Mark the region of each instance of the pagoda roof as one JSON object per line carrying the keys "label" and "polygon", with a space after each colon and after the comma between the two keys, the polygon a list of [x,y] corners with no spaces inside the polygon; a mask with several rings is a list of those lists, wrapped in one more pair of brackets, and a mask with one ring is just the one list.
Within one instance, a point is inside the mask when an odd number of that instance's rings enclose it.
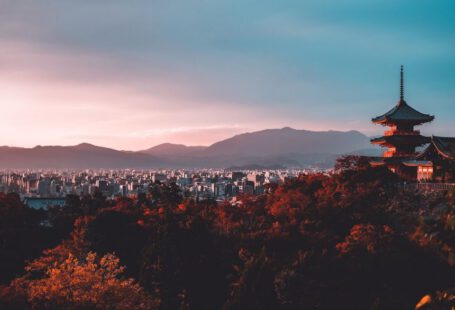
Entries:
{"label": "pagoda roof", "polygon": [[403,162],[408,162],[406,161],[412,160],[412,157],[408,156],[394,156],[392,157],[383,157],[383,161],[387,164],[403,164]]}
{"label": "pagoda roof", "polygon": [[380,166],[390,164],[396,165],[398,164],[402,164],[408,166],[431,166],[433,165],[431,161],[425,160],[418,160],[414,159],[411,157],[371,157],[370,156],[369,161],[372,166]]}
{"label": "pagoda roof", "polygon": [[375,156],[365,156],[367,157],[370,164],[370,165],[375,166],[380,166],[385,165],[384,159],[383,157]]}
{"label": "pagoda roof", "polygon": [[411,160],[407,161],[404,161],[403,164],[407,166],[415,167],[422,166],[433,166],[433,162],[432,161],[422,160]]}
{"label": "pagoda roof", "polygon": [[371,143],[376,144],[387,144],[392,145],[407,144],[420,145],[428,143],[432,140],[428,137],[420,135],[392,135],[390,136],[384,136],[376,138],[371,139]]}
{"label": "pagoda roof", "polygon": [[399,123],[410,123],[415,125],[424,123],[432,121],[434,118],[434,116],[427,114],[422,113],[416,110],[407,104],[404,98],[404,73],[403,66],[401,66],[400,75],[400,98],[396,106],[384,114],[379,116],[372,119],[372,122],[385,125]]}
{"label": "pagoda roof", "polygon": [[398,122],[407,122],[411,123],[420,124],[432,121],[435,117],[432,115],[422,113],[409,106],[404,99],[400,99],[400,100],[396,106],[384,114],[380,116],[373,118],[371,122],[382,124],[386,124]]}
{"label": "pagoda roof", "polygon": [[369,161],[370,165],[375,166],[373,167],[381,166],[385,165],[385,162],[381,159],[373,159]]}
{"label": "pagoda roof", "polygon": [[431,143],[424,151],[417,155],[417,158],[425,158],[429,154],[436,152],[437,153],[444,158],[455,160],[455,137],[447,137],[431,136]]}

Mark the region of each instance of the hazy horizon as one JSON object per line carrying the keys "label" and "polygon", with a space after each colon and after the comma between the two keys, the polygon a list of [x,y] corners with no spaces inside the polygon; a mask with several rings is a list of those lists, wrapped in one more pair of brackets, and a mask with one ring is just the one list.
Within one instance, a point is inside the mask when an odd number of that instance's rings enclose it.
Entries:
{"label": "hazy horizon", "polygon": [[455,60],[454,21],[450,13],[455,9],[455,2],[437,2],[395,1],[391,3],[350,0],[331,3],[324,1],[282,1],[278,3],[259,1],[153,1],[124,2],[119,0],[79,2],[63,0],[24,1],[0,0],[0,106],[3,117],[0,127],[2,134],[0,145],[31,147],[38,145],[76,145],[83,142],[121,150],[141,150],[163,143],[194,145],[208,145],[237,134],[271,128],[289,127],[310,130],[357,130],[369,136],[381,133],[385,129],[370,122],[371,118],[389,111],[398,100],[399,65],[405,65],[406,98],[409,104],[421,112],[436,115],[434,122],[420,128],[424,134],[454,136]]}
{"label": "hazy horizon", "polygon": [[[251,133],[258,132],[266,130],[281,130],[287,128],[292,128],[290,129],[301,131],[301,130],[306,131],[319,132],[316,130],[314,131],[301,128],[294,128],[287,126],[279,128],[265,128],[252,131],[241,132],[213,142],[205,145],[200,144],[196,145],[181,143],[176,143],[169,141],[162,142],[157,144],[151,145],[148,147],[140,149],[121,149],[104,145],[95,144],[85,141],[81,141],[74,144],[56,144],[50,145],[37,143],[37,144],[31,146],[11,145],[0,145],[0,147],[25,148],[46,147],[61,146],[66,147],[77,146],[85,144],[93,145],[99,147],[110,148],[115,150],[124,151],[141,151],[145,150],[165,144],[182,145],[189,147],[208,147],[218,142],[240,135],[247,133]],[[333,131],[338,132],[345,132],[356,131],[367,136],[366,134],[356,130],[338,130],[328,129],[319,131],[320,132],[329,132]],[[377,148],[373,144],[371,148]]]}

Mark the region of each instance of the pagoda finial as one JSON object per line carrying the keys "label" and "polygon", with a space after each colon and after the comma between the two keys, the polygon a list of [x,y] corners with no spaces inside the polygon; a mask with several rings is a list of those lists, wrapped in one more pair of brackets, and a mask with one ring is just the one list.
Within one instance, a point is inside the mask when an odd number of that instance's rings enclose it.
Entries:
{"label": "pagoda finial", "polygon": [[404,72],[403,65],[401,65],[400,76],[400,101],[404,101]]}

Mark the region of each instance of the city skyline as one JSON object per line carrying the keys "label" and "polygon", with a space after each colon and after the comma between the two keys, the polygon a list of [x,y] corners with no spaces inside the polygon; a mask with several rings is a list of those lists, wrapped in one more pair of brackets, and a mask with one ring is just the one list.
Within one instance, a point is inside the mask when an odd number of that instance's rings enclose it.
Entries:
{"label": "city skyline", "polygon": [[205,1],[192,0],[180,3],[167,1],[125,3],[121,1],[76,3],[69,1],[22,2],[2,0],[0,15],[0,103],[3,117],[0,128],[3,133],[1,145],[32,147],[36,145],[74,145],[84,142],[116,149],[140,150],[166,142],[190,145],[207,145],[237,134],[269,128],[289,127],[311,130],[357,130],[368,135],[378,135],[383,129],[370,124],[371,117],[391,108],[399,99],[399,65],[405,65],[406,100],[416,109],[436,116],[435,122],[422,127],[422,133],[429,135],[453,136],[455,66],[453,33],[455,24],[450,15],[455,6],[452,2],[397,1],[390,4],[352,0],[331,4],[327,1],[285,1],[275,4],[256,1],[220,1],[215,4]]}

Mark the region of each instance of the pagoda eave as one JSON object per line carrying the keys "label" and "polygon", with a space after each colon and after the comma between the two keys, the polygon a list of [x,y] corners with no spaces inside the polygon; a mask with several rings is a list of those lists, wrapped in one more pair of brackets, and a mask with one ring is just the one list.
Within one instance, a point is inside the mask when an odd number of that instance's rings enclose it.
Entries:
{"label": "pagoda eave", "polygon": [[402,164],[402,163],[410,160],[410,156],[396,156],[392,157],[384,157],[383,160],[385,164],[394,164],[392,165]]}
{"label": "pagoda eave", "polygon": [[379,145],[384,146],[392,147],[400,145],[407,145],[418,146],[426,144],[430,142],[432,140],[428,137],[427,137],[420,135],[392,135],[390,136],[384,136],[372,139],[371,138],[371,143]]}
{"label": "pagoda eave", "polygon": [[378,124],[384,126],[395,126],[401,124],[411,125],[415,126],[430,122],[434,120],[434,116],[430,116],[429,118],[423,119],[395,119],[386,117],[378,118],[373,118],[371,121],[376,124]]}

